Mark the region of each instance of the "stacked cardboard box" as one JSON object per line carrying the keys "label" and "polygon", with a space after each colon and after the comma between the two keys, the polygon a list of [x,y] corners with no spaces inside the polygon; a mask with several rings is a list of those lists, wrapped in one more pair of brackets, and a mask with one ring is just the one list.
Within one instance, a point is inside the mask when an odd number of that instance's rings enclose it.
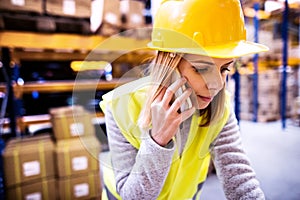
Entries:
{"label": "stacked cardboard box", "polygon": [[101,186],[99,168],[99,162],[98,158],[100,151],[100,144],[95,135],[95,129],[92,123],[91,114],[80,106],[74,106],[70,107],[64,107],[52,109],[50,111],[56,145],[55,152],[57,176],[58,194],[60,199],[83,199],[100,198],[101,192],[102,191]]}
{"label": "stacked cardboard box", "polygon": [[[279,101],[280,81],[278,72],[275,70],[267,70],[269,71],[260,72],[257,77],[258,83],[258,94],[257,116],[257,120],[263,122],[268,121],[275,120],[279,119],[280,115],[279,108]],[[240,80],[241,89],[240,90],[240,115],[241,119],[248,120],[252,120],[254,119],[253,88],[253,73],[242,74]]]}
{"label": "stacked cardboard box", "polygon": [[[286,117],[291,117],[293,114],[294,110],[293,106],[294,108],[293,101],[294,103],[296,98],[299,94],[298,93],[299,87],[298,83],[299,79],[297,71],[297,69],[288,67],[287,70],[287,75],[286,80],[287,78],[286,85],[286,108],[285,113]],[[281,81],[282,79],[282,69],[279,70]],[[281,93],[280,95],[282,96]]]}
{"label": "stacked cardboard box", "polygon": [[[258,97],[257,120],[263,122],[276,120],[280,119],[280,111],[282,100],[282,91],[281,87],[282,79],[282,72],[277,69],[272,70],[268,70],[259,72],[258,77]],[[241,119],[248,120],[252,120],[254,116],[253,115],[254,110],[253,99],[253,73],[247,73],[241,74],[240,81],[240,100],[240,115]],[[287,88],[286,92],[287,98],[286,103],[286,108],[285,112],[287,117],[291,116],[292,110],[292,103],[296,93],[297,88],[295,87],[297,78],[291,69],[287,72]]]}
{"label": "stacked cardboard box", "polygon": [[121,12],[124,17],[124,25],[126,28],[127,29],[140,28],[144,26],[145,24],[145,18],[143,13],[145,9],[145,5],[144,2],[135,0],[123,0],[121,1],[120,2],[120,8]]}
{"label": "stacked cardboard box", "polygon": [[37,136],[25,138],[18,138],[10,140],[7,144],[3,153],[4,173],[6,192],[7,199],[21,200],[22,199],[56,199],[55,175],[54,158],[54,145],[50,135],[44,135],[42,136]]}
{"label": "stacked cardboard box", "polygon": [[[149,29],[145,30],[139,29],[146,26],[144,13],[145,9],[145,4],[143,1],[133,0],[104,0],[103,9],[103,14],[102,18],[103,18],[101,25],[97,31],[100,35],[110,36],[118,33],[124,31],[121,35],[127,35],[141,38],[150,37],[149,33]],[[125,31],[129,29],[131,31]]]}
{"label": "stacked cardboard box", "polygon": [[257,120],[262,122],[267,121],[278,120],[280,117],[279,105],[280,101],[279,97],[280,89],[280,79],[279,74],[277,70],[266,70],[268,71],[260,72],[258,75],[258,105],[257,116]]}
{"label": "stacked cardboard box", "polygon": [[92,123],[92,118],[90,113],[85,110],[82,106],[68,106],[66,107],[54,108],[50,109],[51,121],[53,129],[54,137],[55,140],[62,140],[71,139],[89,136],[95,136],[95,129]]}
{"label": "stacked cardboard box", "polygon": [[[240,75],[240,106],[240,118],[246,120],[252,120],[253,116],[253,94],[252,90],[253,78],[250,74],[246,73]],[[234,93],[234,91],[231,92]]]}
{"label": "stacked cardboard box", "polygon": [[59,16],[63,16],[81,18],[89,18],[91,15],[91,1],[83,0],[46,0],[45,2],[46,12],[47,14]]}
{"label": "stacked cardboard box", "polygon": [[37,13],[43,14],[43,0],[0,0],[0,10],[4,10],[16,12],[17,11],[21,11]]}
{"label": "stacked cardboard box", "polygon": [[104,0],[103,11],[103,19],[100,30],[99,29],[99,34],[106,36],[110,36],[116,34],[120,32],[122,24],[121,18],[120,5],[120,0]]}

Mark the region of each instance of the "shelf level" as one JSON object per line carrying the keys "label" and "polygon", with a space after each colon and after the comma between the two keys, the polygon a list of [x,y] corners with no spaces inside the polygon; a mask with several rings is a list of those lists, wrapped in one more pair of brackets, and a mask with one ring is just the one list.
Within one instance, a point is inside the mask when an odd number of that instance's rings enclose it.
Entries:
{"label": "shelf level", "polygon": [[[25,133],[25,130],[28,129],[29,133],[32,134],[37,131],[46,128],[52,128],[51,118],[50,114],[40,114],[42,115],[37,115],[23,116],[19,118],[18,119],[18,124],[19,128],[22,133]],[[96,125],[103,124],[105,123],[104,116],[104,114],[100,112],[96,112],[98,113],[91,114],[92,118],[92,123]],[[6,133],[9,133],[9,123],[10,123],[8,118],[4,118],[4,124],[3,122],[4,128]]]}
{"label": "shelf level", "polygon": [[[134,79],[130,79],[122,80],[114,79],[111,81],[103,81],[91,80],[69,81],[56,81],[34,82],[30,82],[26,83],[22,86],[18,86],[14,89],[20,91],[23,93],[30,93],[34,91],[47,93],[56,92],[67,92],[78,91],[99,90],[109,90],[113,89],[118,86],[130,81]],[[4,83],[0,84],[0,90],[1,92],[5,92],[6,88],[4,84],[2,84]]]}
{"label": "shelf level", "polygon": [[146,48],[149,41],[148,39],[137,39],[129,37],[121,36],[104,37],[99,35],[78,35],[74,34],[42,33],[24,32],[4,31],[0,31],[0,47],[16,48],[37,49],[41,49],[64,50],[64,51],[69,50],[71,54],[74,50],[85,51],[93,51],[91,50],[100,51],[130,51],[142,48]]}

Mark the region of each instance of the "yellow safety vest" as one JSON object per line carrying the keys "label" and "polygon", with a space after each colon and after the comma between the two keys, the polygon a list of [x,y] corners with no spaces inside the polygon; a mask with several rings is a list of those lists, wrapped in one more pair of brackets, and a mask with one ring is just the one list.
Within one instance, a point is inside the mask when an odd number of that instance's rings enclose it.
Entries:
{"label": "yellow safety vest", "polygon": [[[199,199],[201,188],[207,176],[210,160],[210,153],[209,149],[210,145],[220,132],[227,121],[230,113],[230,99],[228,94],[227,96],[225,106],[225,112],[223,117],[216,123],[207,127],[199,127],[202,117],[195,114],[192,118],[190,130],[186,144],[181,156],[180,156],[177,148],[173,156],[173,161],[171,165],[170,170],[161,192],[158,198],[163,200],[170,199]],[[111,91],[103,96],[103,101],[99,104],[104,112],[108,103],[112,111],[112,114],[121,132],[124,136],[135,148],[139,149],[141,141],[140,137],[141,131],[137,124],[137,121],[145,99],[147,94],[147,85],[149,83],[149,77],[146,77],[121,86]],[[117,195],[115,181],[111,167],[106,167],[103,171],[104,184],[107,188],[117,199],[121,199],[118,193]]]}

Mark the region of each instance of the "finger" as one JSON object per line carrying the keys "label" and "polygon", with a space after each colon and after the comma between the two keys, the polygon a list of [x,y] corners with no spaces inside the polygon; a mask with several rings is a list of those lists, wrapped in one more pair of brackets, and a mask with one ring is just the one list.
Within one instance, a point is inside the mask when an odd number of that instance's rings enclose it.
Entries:
{"label": "finger", "polygon": [[182,117],[181,122],[182,122],[186,120],[187,119],[192,116],[196,109],[194,108],[196,107],[193,107],[181,113],[181,119]]}
{"label": "finger", "polygon": [[187,103],[184,101],[188,101],[187,100],[192,93],[192,89],[190,88],[189,88],[185,90],[182,95],[181,95],[176,99],[175,100],[172,104],[170,108],[171,111],[176,112],[178,111],[183,103]]}
{"label": "finger", "polygon": [[156,95],[153,101],[154,102],[158,102],[162,101],[162,100],[167,89],[165,87],[161,87],[158,89],[159,91]]}
{"label": "finger", "polygon": [[175,93],[179,88],[185,84],[187,80],[185,78],[181,78],[177,80],[173,83],[166,89],[165,94],[162,100],[164,105],[169,105]]}

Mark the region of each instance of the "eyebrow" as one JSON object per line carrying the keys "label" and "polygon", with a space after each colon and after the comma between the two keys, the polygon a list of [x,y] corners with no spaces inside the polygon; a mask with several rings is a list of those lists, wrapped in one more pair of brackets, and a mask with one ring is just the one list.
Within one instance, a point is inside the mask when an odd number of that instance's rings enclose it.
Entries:
{"label": "eyebrow", "polygon": [[206,61],[198,60],[194,61],[188,61],[191,63],[199,63],[203,64],[214,65],[214,63]]}
{"label": "eyebrow", "polygon": [[[214,65],[214,63],[206,61],[199,60],[197,61],[189,61],[192,63],[199,63],[211,65]],[[232,61],[234,60],[230,61],[229,62],[224,64],[225,65],[221,65],[224,66],[229,65],[235,61]]]}
{"label": "eyebrow", "polygon": [[221,66],[231,65],[230,64],[234,62],[233,60],[229,62]]}

